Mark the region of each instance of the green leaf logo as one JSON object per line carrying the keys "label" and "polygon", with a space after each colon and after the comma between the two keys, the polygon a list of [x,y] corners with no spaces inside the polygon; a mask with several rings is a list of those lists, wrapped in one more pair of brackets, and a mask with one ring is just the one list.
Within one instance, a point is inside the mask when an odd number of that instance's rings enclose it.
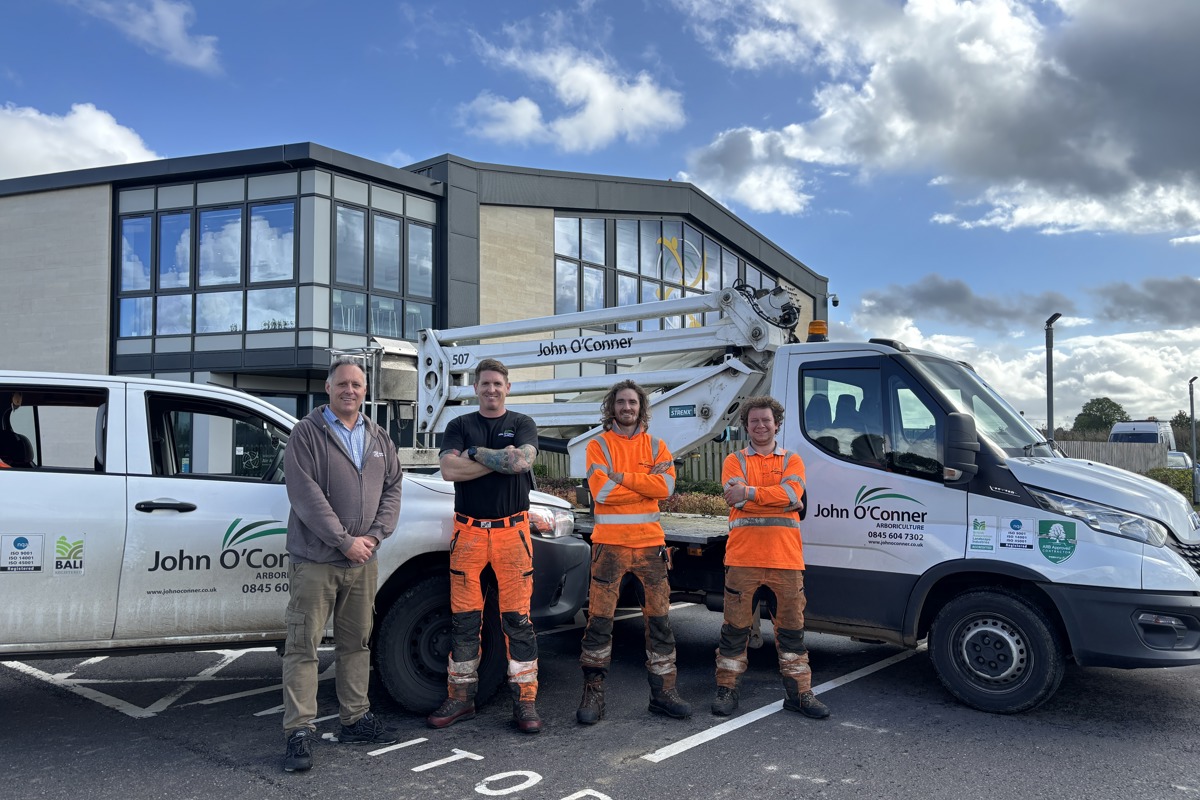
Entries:
{"label": "green leaf logo", "polygon": [[82,539],[75,542],[68,541],[65,536],[60,536],[56,543],[56,555],[61,559],[75,560],[82,558],[84,542]]}
{"label": "green leaf logo", "polygon": [[922,506],[925,505],[918,500],[909,496],[897,493],[888,493],[894,491],[889,487],[877,487],[868,489],[866,485],[862,485],[856,494],[855,505],[859,506],[885,499],[898,499],[912,502]]}
{"label": "green leaf logo", "polygon": [[223,540],[222,549],[226,549],[248,541],[266,536],[284,534],[286,533],[286,524],[280,520],[273,519],[250,522],[243,525],[243,518],[237,518],[231,523],[226,532]]}

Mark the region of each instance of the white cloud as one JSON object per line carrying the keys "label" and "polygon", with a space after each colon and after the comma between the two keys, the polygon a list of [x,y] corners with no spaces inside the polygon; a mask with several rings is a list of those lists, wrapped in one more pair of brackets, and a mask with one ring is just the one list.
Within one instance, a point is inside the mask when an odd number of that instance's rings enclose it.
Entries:
{"label": "white cloud", "polygon": [[169,61],[210,74],[221,74],[221,69],[216,36],[192,34],[189,30],[194,22],[195,12],[191,3],[183,0],[110,0],[69,0],[74,5],[89,14],[112,24],[126,36],[152,54],[163,56]]}
{"label": "white cloud", "polygon": [[1170,244],[1177,245],[1200,244],[1200,235],[1192,235],[1190,236],[1176,237],[1169,240]]}
{"label": "white cloud", "polygon": [[[1123,0],[1057,0],[1057,11],[1040,0],[859,0],[673,0],[688,15],[699,41],[733,70],[798,70],[817,82],[808,101],[816,110],[810,117],[769,130],[723,131],[707,146],[690,155],[688,171],[713,195],[736,197],[744,173],[785,168],[797,176],[816,165],[850,167],[863,179],[878,173],[929,174],[931,186],[952,185],[966,201],[933,217],[932,222],[972,228],[1031,229],[1046,233],[1105,231],[1175,234],[1184,243],[1200,231],[1200,164],[1195,160],[1194,134],[1200,120],[1200,85],[1190,77],[1200,70],[1200,51],[1192,41],[1200,22],[1200,4],[1189,0],[1161,0],[1132,16]],[[774,147],[757,149],[750,158],[728,144],[733,136],[774,140]],[[785,192],[772,210],[796,213]]]}
{"label": "white cloud", "polygon": [[[1099,336],[1085,335],[1071,337],[1060,330],[1054,341],[1055,426],[1069,428],[1085,402],[1096,397],[1108,397],[1121,404],[1132,417],[1168,419],[1187,404],[1187,379],[1196,371],[1188,365],[1188,355],[1200,348],[1200,327]],[[986,381],[1033,424],[1046,424],[1046,353],[1044,344],[1028,347],[1004,340],[986,343],[970,337],[925,332],[911,317],[881,313],[876,304],[865,301],[851,314],[849,323],[831,323],[831,340],[864,341],[869,337],[896,338],[911,348],[929,350],[971,364]],[[1056,326],[1069,321],[1066,316]]]}
{"label": "white cloud", "polygon": [[677,179],[695,183],[721,201],[733,200],[756,212],[777,212],[796,215],[806,209],[812,196],[804,192],[805,181],[796,161],[787,156],[785,139],[774,133],[742,128],[724,132],[710,145],[689,159],[689,171],[678,172]]}
{"label": "white cloud", "polygon": [[652,139],[657,133],[681,128],[685,121],[681,94],[658,84],[646,71],[630,76],[608,60],[565,45],[530,50],[518,42],[507,49],[479,40],[479,50],[485,62],[516,71],[551,92],[554,101],[544,111],[541,103],[525,95],[512,101],[485,90],[469,103],[460,106],[460,123],[475,135],[500,142],[548,143],[565,152],[593,152],[619,139],[635,142]]}
{"label": "white cloud", "polygon": [[45,114],[36,109],[8,104],[0,107],[0,178],[9,178],[101,166],[154,160],[160,157],[146,146],[136,132],[117,123],[111,115],[90,104],[77,104],[64,116]]}

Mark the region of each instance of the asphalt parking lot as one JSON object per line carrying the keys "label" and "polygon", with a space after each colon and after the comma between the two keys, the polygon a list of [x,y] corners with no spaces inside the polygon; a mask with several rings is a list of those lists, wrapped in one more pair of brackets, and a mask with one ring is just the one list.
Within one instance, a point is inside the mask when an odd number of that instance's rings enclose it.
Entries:
{"label": "asphalt parking lot", "polygon": [[[581,630],[568,628],[541,633],[541,710],[547,729],[538,736],[522,736],[511,727],[508,697],[497,696],[471,721],[433,732],[374,690],[374,708],[400,735],[397,745],[375,748],[321,742],[311,773],[281,772],[279,659],[273,650],[19,662],[0,666],[0,705],[4,710],[5,798],[108,798],[313,797],[462,798],[490,796],[521,798],[744,798],[748,796],[918,798],[1011,797],[1200,798],[1200,667],[1145,671],[1070,668],[1058,694],[1038,710],[1019,716],[985,715],[957,704],[942,689],[925,654],[820,635],[809,636],[816,687],[834,715],[816,722],[778,709],[783,694],[775,672],[773,637],[765,623],[766,646],[753,652],[738,716],[726,721],[710,715],[713,650],[720,618],[699,606],[673,609],[681,671],[679,686],[696,711],[691,720],[671,720],[647,714],[640,615],[617,622],[606,721],[584,728],[573,721],[582,682],[576,661]],[[336,731],[336,703],[330,679],[321,688],[322,734]]]}

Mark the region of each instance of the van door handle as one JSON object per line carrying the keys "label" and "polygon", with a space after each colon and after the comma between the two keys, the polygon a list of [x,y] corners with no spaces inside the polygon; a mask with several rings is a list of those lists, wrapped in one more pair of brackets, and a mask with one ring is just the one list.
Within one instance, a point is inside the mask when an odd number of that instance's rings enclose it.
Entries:
{"label": "van door handle", "polygon": [[141,501],[135,504],[135,510],[148,513],[157,510],[173,510],[181,512],[190,512],[196,510],[197,506],[193,503],[173,501],[159,501]]}

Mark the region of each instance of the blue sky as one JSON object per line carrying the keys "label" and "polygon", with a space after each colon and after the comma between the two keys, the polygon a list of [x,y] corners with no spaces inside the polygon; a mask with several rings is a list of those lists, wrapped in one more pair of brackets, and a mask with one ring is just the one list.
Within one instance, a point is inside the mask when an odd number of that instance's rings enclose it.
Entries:
{"label": "blue sky", "polygon": [[400,166],[447,152],[484,162],[693,182],[829,281],[841,304],[830,311],[832,337],[888,336],[970,361],[1033,422],[1045,423],[1045,318],[1061,311],[1055,338],[1055,422],[1069,425],[1086,399],[1109,395],[1135,417],[1171,415],[1188,406],[1187,379],[1200,372],[1200,280],[1200,86],[1200,2],[1176,0],[1131,5],[1125,0],[593,0],[589,2],[333,2],[261,0],[239,3],[174,0],[50,0],[6,5],[0,25],[0,179],[69,169],[308,141]]}

